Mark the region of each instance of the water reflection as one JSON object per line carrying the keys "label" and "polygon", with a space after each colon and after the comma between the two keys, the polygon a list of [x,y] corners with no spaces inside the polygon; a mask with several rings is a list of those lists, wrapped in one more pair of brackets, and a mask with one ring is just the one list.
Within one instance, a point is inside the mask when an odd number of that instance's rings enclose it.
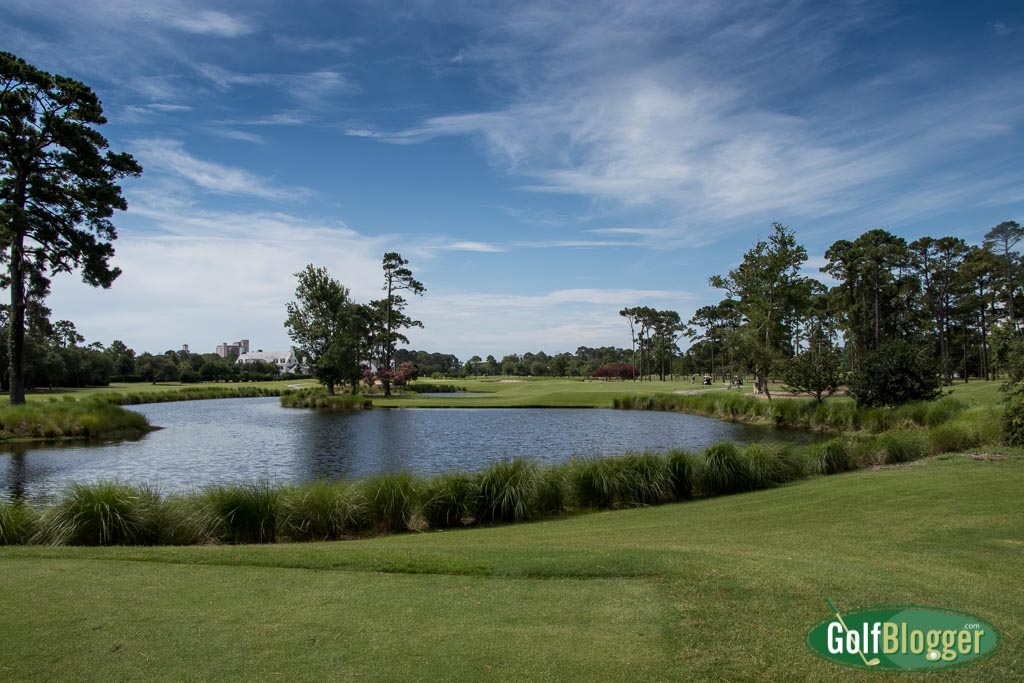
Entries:
{"label": "water reflection", "polygon": [[51,496],[68,483],[115,479],[157,485],[163,490],[186,490],[209,484],[265,479],[298,483],[320,478],[357,478],[405,469],[423,475],[455,470],[475,471],[508,456],[528,455],[548,464],[562,462],[574,455],[607,455],[646,450],[662,451],[677,447],[699,449],[721,440],[751,441],[770,437],[805,441],[809,436],[676,413],[573,409],[421,409],[375,410],[346,414],[333,414],[281,408],[275,397],[157,404],[132,407],[163,428],[135,441],[93,445],[28,447],[23,444],[0,454],[0,494],[24,499]]}

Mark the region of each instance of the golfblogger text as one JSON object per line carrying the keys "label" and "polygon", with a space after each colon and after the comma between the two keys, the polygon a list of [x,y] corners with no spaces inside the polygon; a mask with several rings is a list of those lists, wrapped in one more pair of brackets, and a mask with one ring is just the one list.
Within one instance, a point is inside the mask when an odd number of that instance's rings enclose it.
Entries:
{"label": "golfblogger text", "polygon": [[966,624],[960,629],[928,630],[910,629],[906,623],[881,622],[863,623],[860,629],[846,629],[840,620],[829,623],[827,633],[828,651],[832,655],[851,654],[871,655],[924,654],[930,660],[953,661],[962,656],[979,654],[982,650],[981,642],[986,632],[977,624]]}

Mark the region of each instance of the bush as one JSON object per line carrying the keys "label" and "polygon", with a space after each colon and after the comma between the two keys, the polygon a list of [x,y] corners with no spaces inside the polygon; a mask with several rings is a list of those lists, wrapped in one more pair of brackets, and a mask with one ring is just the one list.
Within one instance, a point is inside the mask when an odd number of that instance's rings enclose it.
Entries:
{"label": "bush", "polygon": [[160,506],[160,496],[154,489],[104,480],[96,484],[72,484],[67,488],[61,501],[44,516],[41,524],[43,536],[49,543],[75,545],[150,545],[158,542],[157,513]]}
{"label": "bush", "polygon": [[422,514],[432,528],[444,528],[462,525],[463,519],[471,516],[477,494],[475,482],[470,476],[463,473],[448,473],[429,479],[424,483],[422,493]]}
{"label": "bush", "polygon": [[1011,399],[1005,410],[1002,421],[1004,437],[1008,445],[1017,446],[1024,446],[1024,395],[1019,395]]}
{"label": "bush", "polygon": [[789,447],[778,443],[762,442],[748,445],[743,452],[743,456],[749,468],[753,483],[753,488],[768,488],[787,483],[802,476],[804,472],[803,460]]}
{"label": "bush", "polygon": [[941,379],[932,353],[926,348],[901,340],[887,342],[879,349],[865,354],[850,379],[849,389],[858,406],[897,406],[911,401],[932,399],[940,394]]}
{"label": "bush", "polygon": [[10,502],[0,502],[0,546],[7,545],[22,545],[30,543],[37,531],[38,515],[34,509],[22,503]]}
{"label": "bush", "polygon": [[231,543],[271,543],[276,541],[281,490],[264,481],[252,483],[210,487],[205,490],[199,502],[200,527],[206,537]]}
{"label": "bush", "polygon": [[482,522],[516,522],[528,519],[531,515],[538,479],[538,467],[532,462],[522,458],[495,463],[478,475],[477,483],[476,518]]}
{"label": "bush", "polygon": [[709,447],[703,452],[698,469],[698,487],[702,495],[723,495],[753,490],[755,486],[754,476],[747,461],[742,455],[736,445],[730,442],[723,442]]}
{"label": "bush", "polygon": [[356,533],[368,527],[367,502],[355,486],[346,483],[330,482],[321,480],[285,491],[281,500],[281,533],[289,538],[299,541],[313,541],[336,540]]}
{"label": "bush", "polygon": [[367,511],[370,521],[382,533],[406,530],[416,511],[417,493],[415,480],[409,473],[401,472],[374,477],[363,482],[360,488],[367,503]]}

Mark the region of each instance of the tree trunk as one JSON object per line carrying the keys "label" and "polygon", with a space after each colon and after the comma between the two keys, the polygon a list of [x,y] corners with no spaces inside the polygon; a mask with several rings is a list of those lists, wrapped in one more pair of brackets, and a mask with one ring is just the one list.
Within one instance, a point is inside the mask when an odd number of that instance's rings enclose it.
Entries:
{"label": "tree trunk", "polygon": [[10,253],[11,298],[10,325],[9,333],[10,391],[10,405],[21,405],[25,403],[24,364],[25,314],[26,310],[25,295],[24,252],[24,235],[18,232],[15,236]]}

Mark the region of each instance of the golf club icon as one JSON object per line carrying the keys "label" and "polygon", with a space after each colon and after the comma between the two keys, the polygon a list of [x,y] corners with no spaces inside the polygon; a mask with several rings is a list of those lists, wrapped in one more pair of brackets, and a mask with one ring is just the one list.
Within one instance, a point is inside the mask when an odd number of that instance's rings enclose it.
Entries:
{"label": "golf club icon", "polygon": [[[843,620],[838,610],[830,598],[826,596],[826,601],[838,619],[844,630],[849,633],[849,629]],[[865,665],[870,667],[879,664],[880,660],[878,658],[866,659],[862,651],[859,648],[858,652]]]}

